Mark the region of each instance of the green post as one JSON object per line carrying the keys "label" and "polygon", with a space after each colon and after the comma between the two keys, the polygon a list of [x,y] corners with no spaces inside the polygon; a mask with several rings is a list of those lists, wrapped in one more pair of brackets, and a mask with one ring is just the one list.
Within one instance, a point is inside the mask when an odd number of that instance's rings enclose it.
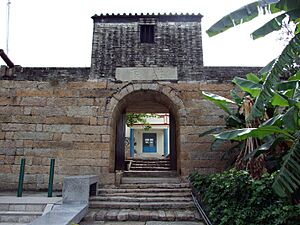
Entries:
{"label": "green post", "polygon": [[48,197],[52,197],[53,187],[54,170],[55,163],[55,159],[51,159],[50,164],[50,172],[49,176],[48,189]]}
{"label": "green post", "polygon": [[25,158],[22,158],[21,161],[20,168],[19,179],[18,186],[17,197],[22,197],[23,187],[24,178],[25,168]]}

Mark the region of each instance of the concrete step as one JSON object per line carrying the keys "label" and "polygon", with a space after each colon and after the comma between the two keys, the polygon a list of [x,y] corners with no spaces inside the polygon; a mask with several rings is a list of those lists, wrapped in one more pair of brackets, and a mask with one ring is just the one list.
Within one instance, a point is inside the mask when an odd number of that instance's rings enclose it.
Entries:
{"label": "concrete step", "polygon": [[90,202],[99,201],[107,201],[118,202],[116,201],[123,202],[190,202],[192,201],[192,197],[171,197],[173,198],[167,197],[146,197],[122,196],[95,196],[90,198]]}
{"label": "concrete step", "polygon": [[114,202],[110,201],[91,201],[89,204],[89,208],[100,209],[145,209],[149,210],[158,209],[193,209],[195,206],[193,202],[192,201],[188,202],[175,202],[171,201],[167,202],[122,202],[118,201]]}
{"label": "concrete step", "polygon": [[132,166],[131,165],[130,170],[134,170],[134,171],[136,170],[143,171],[147,170],[145,171],[162,171],[171,170],[170,167],[160,167],[154,166],[156,167],[142,166],[143,167],[139,166]]}
{"label": "concrete step", "polygon": [[103,209],[101,210],[90,210],[86,217],[84,218],[84,222],[89,221],[128,221],[129,225],[131,223],[129,221],[196,221],[200,222],[201,220],[199,213],[195,210],[138,210],[123,209],[119,210],[107,210]]}
{"label": "concrete step", "polygon": [[29,223],[31,222],[37,218],[42,215],[42,212],[34,212],[16,211],[0,211],[0,222],[13,223]]}
{"label": "concrete step", "polygon": [[0,222],[0,225],[28,225],[28,223],[19,223],[5,222]]}
{"label": "concrete step", "polygon": [[124,184],[176,184],[180,183],[180,179],[177,177],[162,177],[164,178],[158,177],[122,177],[121,183]]}
{"label": "concrete step", "polygon": [[149,194],[158,193],[169,193],[167,192],[174,193],[191,192],[190,188],[180,188],[176,189],[170,188],[151,188],[143,189],[137,188],[139,189],[130,188],[132,189],[120,188],[114,188],[110,189],[98,189],[98,195],[107,194],[113,193],[111,194],[120,193],[151,193]]}
{"label": "concrete step", "polygon": [[149,197],[147,198],[156,197],[170,197],[168,198],[177,197],[189,197],[191,196],[191,192],[190,191],[180,192],[176,192],[172,191],[174,192],[157,192],[152,193],[146,192],[138,192],[140,193],[134,192],[126,192],[122,193],[118,192],[102,193],[101,196],[115,196],[122,197],[126,196],[133,197]]}
{"label": "concrete step", "polygon": [[163,158],[147,157],[141,157],[139,158],[128,158],[128,160],[131,160],[137,162],[145,162],[143,161],[150,162],[161,162],[165,161],[170,162],[170,159],[168,158]]}
{"label": "concrete step", "polygon": [[19,211],[30,212],[43,212],[43,211],[46,206],[46,204],[42,204],[34,203],[33,204],[27,203],[28,204],[20,203],[1,203],[0,201],[0,210],[3,211]]}
{"label": "concrete step", "polygon": [[155,164],[164,165],[170,165],[170,161],[132,161],[132,164],[145,165],[157,165]]}
{"label": "concrete step", "polygon": [[175,177],[177,176],[177,172],[175,171],[125,171],[124,173],[124,177],[156,177]]}
{"label": "concrete step", "polygon": [[151,182],[147,183],[148,179],[144,180],[147,182],[139,183],[135,182],[135,179],[124,179],[131,182],[126,182],[121,184],[119,187],[125,189],[136,189],[155,188],[170,188],[174,189],[183,188],[189,188],[191,184],[187,183],[176,183],[178,182],[170,183],[163,183],[163,182],[161,179],[160,182],[150,183]]}

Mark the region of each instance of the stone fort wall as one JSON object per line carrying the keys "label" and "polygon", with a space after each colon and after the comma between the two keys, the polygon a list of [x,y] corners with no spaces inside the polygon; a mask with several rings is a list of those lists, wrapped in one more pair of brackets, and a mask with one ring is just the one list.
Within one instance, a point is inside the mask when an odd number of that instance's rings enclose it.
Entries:
{"label": "stone fort wall", "polygon": [[[250,72],[256,72],[260,68],[244,67],[203,67],[201,27],[201,15],[134,15],[94,15],[94,30],[91,68],[23,68],[19,66],[8,68],[3,65],[0,69],[0,190],[13,190],[17,188],[18,177],[21,158],[26,158],[25,179],[25,189],[47,189],[50,159],[56,158],[54,184],[54,189],[61,189],[63,177],[69,175],[95,174],[100,176],[100,184],[113,184],[115,180],[115,154],[116,124],[122,110],[132,103],[131,98],[143,98],[143,94],[164,105],[176,118],[176,133],[177,173],[183,177],[195,170],[205,174],[223,170],[226,162],[222,157],[224,150],[210,151],[211,137],[200,138],[198,134],[223,123],[224,113],[199,95],[201,91],[207,91],[227,96],[233,87],[230,81],[234,76],[243,76]],[[142,27],[147,25],[154,26],[154,43],[141,43],[140,34]],[[116,70],[121,69],[125,78],[132,72],[140,71],[139,75],[128,81],[118,78]],[[145,80],[145,73],[150,73],[150,79]],[[157,71],[161,71],[162,76],[158,79]]]}
{"label": "stone fort wall", "polygon": [[199,95],[200,91],[208,91],[227,96],[233,87],[228,81],[235,75],[245,74],[258,68],[203,67],[202,74],[211,79],[204,79],[200,81],[158,81],[154,82],[148,81],[116,82],[105,79],[94,81],[89,80],[90,68],[25,68],[17,67],[13,69],[2,68],[0,76],[0,190],[12,190],[17,188],[20,159],[26,157],[25,180],[25,189],[47,189],[50,158],[56,158],[54,185],[55,189],[61,189],[63,175],[94,174],[100,175],[100,183],[104,184],[113,183],[115,178],[114,167],[114,156],[112,151],[115,135],[113,109],[123,97],[133,92],[152,90],[165,95],[173,102],[180,102],[178,122],[178,143],[180,149],[178,157],[178,173],[182,176],[186,176],[195,169],[205,174],[219,171],[223,169],[226,161],[222,160],[223,151],[210,151],[211,138],[207,137],[198,138],[198,133],[223,123],[224,113]]}

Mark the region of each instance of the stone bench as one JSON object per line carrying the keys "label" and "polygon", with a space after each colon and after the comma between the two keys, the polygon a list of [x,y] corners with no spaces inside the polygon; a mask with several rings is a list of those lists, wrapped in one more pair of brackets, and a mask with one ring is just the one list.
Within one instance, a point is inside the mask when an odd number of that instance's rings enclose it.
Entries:
{"label": "stone bench", "polygon": [[63,201],[62,199],[63,204],[58,206],[53,207],[53,209],[47,213],[33,221],[30,225],[65,225],[69,225],[73,223],[79,223],[82,219],[88,212],[88,204],[90,195],[97,195],[97,188],[98,176],[92,175],[87,176],[74,176],[64,177],[63,184]]}
{"label": "stone bench", "polygon": [[97,190],[98,176],[94,175],[89,175],[87,176],[72,176],[64,177],[63,188],[62,194],[63,196],[63,204],[73,204],[71,203],[87,204],[89,200],[89,196],[92,195],[97,195]]}

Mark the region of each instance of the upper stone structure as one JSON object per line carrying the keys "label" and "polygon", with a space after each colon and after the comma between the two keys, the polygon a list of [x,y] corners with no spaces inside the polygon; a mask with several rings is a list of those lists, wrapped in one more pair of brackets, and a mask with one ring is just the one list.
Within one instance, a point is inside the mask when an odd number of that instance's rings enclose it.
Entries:
{"label": "upper stone structure", "polygon": [[149,80],[199,80],[203,65],[201,25],[201,21],[202,15],[187,14],[183,15],[171,14],[132,14],[126,15],[103,14],[93,16],[94,24],[92,55],[91,73],[90,79],[110,78],[123,81],[130,80],[138,80],[142,79]]}

